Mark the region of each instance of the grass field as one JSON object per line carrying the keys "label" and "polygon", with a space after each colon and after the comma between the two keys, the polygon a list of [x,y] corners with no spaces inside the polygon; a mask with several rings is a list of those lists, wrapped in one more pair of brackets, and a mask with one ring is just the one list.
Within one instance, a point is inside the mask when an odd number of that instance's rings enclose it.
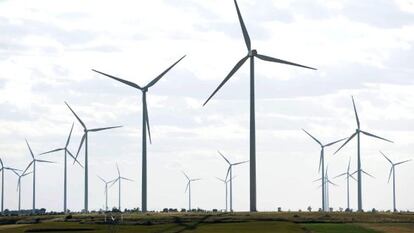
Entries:
{"label": "grass field", "polygon": [[[248,233],[256,232],[261,233],[374,233],[403,233],[414,232],[414,216],[410,214],[404,214],[340,213],[265,213],[201,214],[185,213],[187,214],[152,213],[148,214],[126,214],[122,216],[122,223],[110,224],[104,222],[104,215],[93,214],[85,215],[75,215],[69,219],[62,216],[37,216],[15,217],[0,217],[0,222],[10,222],[18,220],[26,224],[0,224],[0,232],[14,233],[23,232],[111,232],[116,233],[131,232],[154,233]],[[114,217],[121,220],[121,214]],[[30,221],[39,223],[30,224]]]}

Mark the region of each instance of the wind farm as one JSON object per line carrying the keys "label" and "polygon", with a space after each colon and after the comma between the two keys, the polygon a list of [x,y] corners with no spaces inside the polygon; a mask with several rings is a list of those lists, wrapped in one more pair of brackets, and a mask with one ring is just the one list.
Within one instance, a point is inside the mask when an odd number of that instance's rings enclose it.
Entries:
{"label": "wind farm", "polygon": [[0,2],[0,27],[3,33],[0,42],[0,186],[0,232],[258,232],[313,233],[336,232],[414,232],[413,172],[414,118],[412,67],[414,17],[412,4],[402,1],[363,2],[355,0],[330,2],[324,1],[297,2],[231,0],[221,1],[93,1],[56,4],[50,0],[20,4],[7,0]]}

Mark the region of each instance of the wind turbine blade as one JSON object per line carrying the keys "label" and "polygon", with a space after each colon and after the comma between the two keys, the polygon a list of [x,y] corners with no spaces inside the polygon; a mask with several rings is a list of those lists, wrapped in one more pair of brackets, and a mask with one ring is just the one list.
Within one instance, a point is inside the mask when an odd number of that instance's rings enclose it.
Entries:
{"label": "wind turbine blade", "polygon": [[234,67],[230,72],[220,84],[204,103],[203,106],[205,106],[209,101],[219,90],[234,74],[245,62],[248,58],[248,56],[242,58]]}
{"label": "wind turbine blade", "polygon": [[20,174],[18,173],[16,172],[18,171],[12,170],[11,170],[13,173],[19,177],[20,177]]}
{"label": "wind turbine blade", "polygon": [[105,183],[107,183],[103,178],[97,175],[98,178]]}
{"label": "wind turbine blade", "polygon": [[355,101],[354,102],[354,98],[352,95],[352,101],[355,115],[357,123],[358,129],[360,128],[360,123],[358,115],[356,108]]}
{"label": "wind turbine blade", "polygon": [[24,173],[19,177],[23,177],[28,175],[34,172],[27,172],[29,173]]}
{"label": "wind turbine blade", "polygon": [[[80,146],[79,144],[78,150],[76,154],[76,158],[75,156],[76,160],[78,156],[84,142],[86,138],[86,134],[85,132],[81,139]],[[75,164],[75,161],[74,162]]]}
{"label": "wind turbine blade", "polygon": [[336,141],[326,144],[325,147],[327,147],[335,144],[342,141],[346,140],[348,138],[344,138],[340,139]]}
{"label": "wind turbine blade", "polygon": [[314,180],[311,182],[316,182],[321,180],[323,178],[319,178],[319,179]]}
{"label": "wind turbine blade", "polygon": [[182,172],[189,181],[190,179],[184,171],[182,171]]}
{"label": "wind turbine blade", "polygon": [[395,166],[405,163],[411,161],[411,159],[408,160],[407,160],[400,162],[396,163]]}
{"label": "wind turbine blade", "polygon": [[349,174],[349,178],[350,177],[355,181],[356,181],[358,180],[354,178],[353,175]]}
{"label": "wind turbine blade", "polygon": [[185,192],[187,192],[188,188],[190,184],[190,180],[189,180],[186,186]]}
{"label": "wind turbine blade", "polygon": [[392,165],[394,165],[392,161],[381,151],[379,151],[383,156],[384,158],[388,160],[391,164]]}
{"label": "wind turbine blade", "polygon": [[24,175],[28,169],[29,169],[32,164],[33,164],[34,160],[30,162],[23,172]]}
{"label": "wind turbine blade", "polygon": [[90,132],[95,132],[107,130],[111,129],[120,128],[123,126],[114,126],[112,127],[97,128],[88,130]]}
{"label": "wind turbine blade", "polygon": [[375,177],[368,173],[363,170],[361,170],[364,174],[370,176],[371,178],[375,178]]}
{"label": "wind turbine blade", "polygon": [[321,148],[320,157],[318,169],[318,173],[321,172],[321,168],[323,160],[322,152],[323,154],[322,150]]}
{"label": "wind turbine blade", "polygon": [[144,109],[145,113],[144,111],[145,116],[146,126],[148,130],[148,135],[150,143],[151,145],[152,143],[152,141],[150,127],[149,120],[148,111],[146,99],[144,105]]}
{"label": "wind turbine blade", "polygon": [[328,179],[328,183],[334,185],[334,186],[338,186],[338,185],[334,183],[329,180]]}
{"label": "wind turbine blade", "polygon": [[121,178],[121,179],[129,181],[134,182],[134,180],[128,178],[122,177]]}
{"label": "wind turbine blade", "polygon": [[338,175],[334,177],[333,178],[333,179],[346,175],[347,175],[347,173],[343,173]]}
{"label": "wind turbine blade", "polygon": [[74,159],[74,163],[77,163],[80,167],[84,168],[84,167],[77,159],[68,149],[66,149],[67,153]]}
{"label": "wind turbine blade", "polygon": [[32,150],[27,140],[28,139],[24,139],[26,140],[26,143],[30,152],[33,159],[35,158]]}
{"label": "wind turbine blade", "polygon": [[361,130],[359,131],[368,136],[369,136],[383,140],[391,143],[395,143],[393,141],[383,138],[367,132]]}
{"label": "wind turbine blade", "polygon": [[2,168],[4,165],[2,159],[0,157],[0,164]]}
{"label": "wind turbine blade", "polygon": [[323,146],[322,143],[318,140],[312,135],[304,129],[301,129],[309,136],[321,146]]}
{"label": "wind turbine blade", "polygon": [[314,70],[318,70],[315,68],[314,68],[306,66],[291,62],[279,59],[264,55],[258,54],[255,55],[255,56],[262,60],[266,61],[271,62],[279,63],[289,65],[300,67]]}
{"label": "wind turbine blade", "polygon": [[77,119],[81,125],[82,125],[85,130],[86,128],[86,126],[83,122],[74,111],[69,105],[66,101],[64,102],[67,106]]}
{"label": "wind turbine blade", "polygon": [[170,70],[186,56],[185,54],[183,57],[182,57],[168,68],[154,79],[149,83],[145,86],[145,88],[149,88],[155,84]]}
{"label": "wind turbine blade", "polygon": [[67,148],[70,142],[71,136],[73,131],[74,125],[74,123],[72,123],[72,126],[68,137],[67,140],[65,147],[66,148]]}
{"label": "wind turbine blade", "polygon": [[230,165],[231,165],[230,161],[219,151],[218,152],[223,158],[223,160],[224,158],[226,162]]}
{"label": "wind turbine blade", "polygon": [[356,136],[357,132],[354,133],[349,137],[347,141],[345,141],[345,143],[340,146],[342,147],[338,147],[340,148],[336,150],[334,154],[335,154],[340,150],[350,141]]}
{"label": "wind turbine blade", "polygon": [[21,173],[22,170],[9,167],[3,167],[3,169],[13,171],[20,171]]}
{"label": "wind turbine blade", "polygon": [[238,17],[241,27],[246,46],[249,52],[251,51],[251,43],[249,35],[245,25],[241,14],[236,0],[234,0],[235,6],[237,11]]}
{"label": "wind turbine blade", "polygon": [[119,182],[119,178],[115,179],[110,185],[109,188],[111,188],[118,180]]}
{"label": "wind turbine blade", "polygon": [[39,154],[42,155],[55,152],[64,150],[64,148],[58,148],[60,149],[56,149]]}
{"label": "wind turbine blade", "polygon": [[220,178],[216,177],[216,179],[219,179],[217,180],[224,182],[222,183],[226,183],[226,181]]}
{"label": "wind turbine blade", "polygon": [[119,167],[117,163],[116,162],[117,173],[118,171],[118,176],[121,177]]}
{"label": "wind turbine blade", "polygon": [[351,161],[351,157],[350,156],[347,169],[347,173],[349,174]]}
{"label": "wind turbine blade", "polygon": [[91,70],[93,71],[100,74],[108,77],[115,80],[125,84],[127,85],[141,90],[142,88],[138,85],[135,83],[122,79],[116,77],[102,72],[98,71],[94,69]]}
{"label": "wind turbine blade", "polygon": [[195,178],[197,179],[193,179],[191,180],[192,182],[195,181],[202,180],[199,178]]}
{"label": "wind turbine blade", "polygon": [[392,173],[392,172],[394,168],[394,167],[393,165],[390,169],[388,180],[388,184],[389,183]]}
{"label": "wind turbine blade", "polygon": [[46,163],[56,163],[56,162],[45,160],[40,160],[36,159],[35,161],[37,162]]}
{"label": "wind turbine blade", "polygon": [[231,168],[231,165],[230,165],[227,171],[226,178],[227,181]]}
{"label": "wind turbine blade", "polygon": [[246,161],[244,161],[232,164],[234,166],[242,164],[249,162],[248,160]]}

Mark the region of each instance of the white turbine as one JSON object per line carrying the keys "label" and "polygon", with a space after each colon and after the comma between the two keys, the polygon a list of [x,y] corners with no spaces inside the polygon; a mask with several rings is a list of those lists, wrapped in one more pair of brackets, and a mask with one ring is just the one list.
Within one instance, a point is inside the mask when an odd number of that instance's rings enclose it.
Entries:
{"label": "white turbine", "polygon": [[1,213],[3,213],[4,209],[4,185],[4,175],[5,170],[14,171],[12,172],[20,171],[20,170],[13,168],[9,167],[5,167],[1,158],[0,157],[0,161],[1,169],[0,167],[1,175],[2,184],[1,191]]}
{"label": "white turbine", "polygon": [[26,143],[30,152],[30,154],[32,158],[32,160],[23,172],[24,175],[31,166],[32,166],[33,180],[33,192],[32,209],[33,213],[35,213],[36,207],[36,164],[37,162],[42,163],[54,163],[54,162],[43,160],[36,159],[30,146],[27,140],[26,139]]}
{"label": "white turbine", "polygon": [[118,177],[114,180],[110,186],[111,188],[117,181],[118,183],[118,196],[119,194],[118,203],[118,208],[120,212],[121,210],[121,181],[124,180],[129,181],[133,181],[133,180],[123,177],[122,177],[117,163],[116,165],[117,170],[118,174]]}
{"label": "white turbine", "polygon": [[397,212],[396,203],[395,178],[395,167],[397,166],[405,163],[410,161],[412,160],[406,160],[401,162],[395,163],[392,162],[384,153],[380,151],[380,152],[388,161],[391,165],[391,167],[388,179],[388,184],[389,182],[392,174],[393,178],[393,211],[396,212]]}
{"label": "white turbine", "polygon": [[199,178],[195,179],[190,179],[188,175],[184,172],[183,173],[187,179],[188,180],[187,185],[185,191],[186,193],[188,189],[189,193],[189,205],[188,210],[190,213],[192,209],[191,208],[191,182],[197,181],[200,180]]}
{"label": "white turbine", "polygon": [[56,149],[40,154],[41,155],[60,151],[64,151],[64,177],[63,184],[64,188],[63,193],[63,207],[64,213],[67,213],[67,155],[68,155],[74,159],[74,162],[76,162],[83,168],[84,168],[81,164],[74,156],[69,150],[68,148],[70,141],[74,125],[73,123],[68,137],[66,141],[65,147]]}
{"label": "white turbine", "polygon": [[[226,181],[230,174],[230,177],[233,177],[233,166],[235,166],[243,164],[249,162],[249,161],[238,162],[236,163],[231,163],[219,150],[218,152],[228,164],[229,165],[226,176]],[[233,200],[233,193],[232,191],[233,187],[232,183],[232,179],[230,179],[230,212],[233,212],[233,204],[232,206]]]}
{"label": "white turbine", "polygon": [[112,183],[116,180],[115,179],[110,181],[106,181],[106,180],[99,176],[98,177],[99,179],[104,182],[105,186],[105,192],[104,190],[105,196],[105,211],[108,211],[108,184]]}

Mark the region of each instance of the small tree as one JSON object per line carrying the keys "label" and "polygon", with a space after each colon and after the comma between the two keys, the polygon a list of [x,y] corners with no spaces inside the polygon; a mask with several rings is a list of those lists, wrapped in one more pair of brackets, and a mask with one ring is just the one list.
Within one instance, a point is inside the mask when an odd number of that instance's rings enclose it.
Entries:
{"label": "small tree", "polygon": [[311,212],[312,211],[312,207],[310,206],[307,208],[308,212]]}

